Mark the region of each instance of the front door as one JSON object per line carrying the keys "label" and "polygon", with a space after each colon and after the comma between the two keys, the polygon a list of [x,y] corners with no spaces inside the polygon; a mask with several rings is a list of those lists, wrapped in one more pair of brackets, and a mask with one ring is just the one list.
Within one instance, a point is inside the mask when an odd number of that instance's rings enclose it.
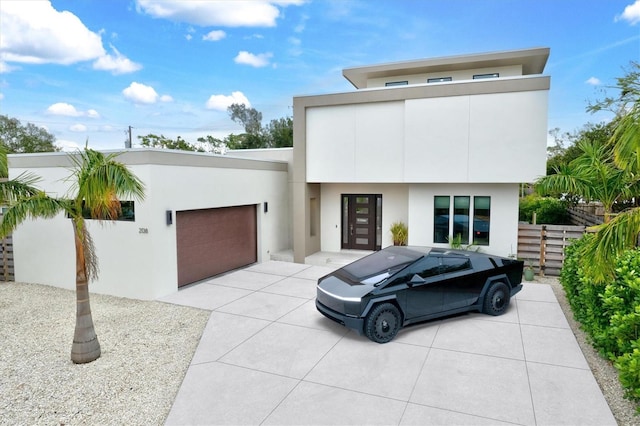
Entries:
{"label": "front door", "polygon": [[377,233],[378,211],[381,211],[381,196],[374,194],[342,194],[342,249],[376,250],[377,246]]}

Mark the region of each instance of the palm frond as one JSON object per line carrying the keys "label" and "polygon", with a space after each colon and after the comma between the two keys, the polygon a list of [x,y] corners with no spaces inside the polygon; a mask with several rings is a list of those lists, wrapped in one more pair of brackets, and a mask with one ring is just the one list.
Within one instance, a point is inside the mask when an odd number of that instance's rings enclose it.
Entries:
{"label": "palm frond", "polygon": [[73,190],[76,192],[74,197],[78,206],[82,205],[90,211],[93,218],[113,220],[117,218],[121,212],[120,200],[124,198],[144,199],[144,184],[123,164],[115,160],[118,153],[106,155],[100,152],[86,148],[83,152],[71,157],[75,165]]}
{"label": "palm frond", "polygon": [[626,114],[618,118],[617,125],[611,140],[614,145],[614,158],[617,165],[624,169],[628,169],[637,173],[640,172],[640,105],[637,103],[632,106],[630,111]]}
{"label": "palm frond", "polygon": [[607,223],[594,227],[596,231],[595,237],[587,244],[583,247],[582,254],[583,257],[591,260],[586,267],[588,274],[594,278],[597,282],[604,283],[613,278],[614,270],[614,265],[616,257],[625,250],[635,247],[637,243],[640,230],[640,208],[634,208],[621,213]]}
{"label": "palm frond", "polygon": [[68,200],[63,200],[51,198],[42,191],[31,196],[19,198],[5,210],[0,227],[0,236],[4,237],[12,233],[15,228],[27,219],[42,218],[52,218],[62,211],[69,212],[71,205]]}
{"label": "palm frond", "polygon": [[0,179],[6,179],[9,177],[8,168],[8,156],[7,158],[8,151],[4,143],[0,143]]}
{"label": "palm frond", "polygon": [[[4,180],[0,179],[0,203],[5,204],[10,204],[21,198],[30,197],[42,191],[34,187],[35,184],[40,181],[40,178],[34,174],[29,172],[24,172],[14,179],[8,180]],[[2,156],[0,153],[0,163]]]}

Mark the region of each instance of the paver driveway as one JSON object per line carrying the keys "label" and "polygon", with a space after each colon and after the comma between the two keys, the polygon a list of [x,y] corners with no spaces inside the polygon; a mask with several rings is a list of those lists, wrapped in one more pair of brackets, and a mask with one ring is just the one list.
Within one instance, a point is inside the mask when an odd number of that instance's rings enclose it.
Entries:
{"label": "paver driveway", "polygon": [[427,424],[616,425],[615,420],[591,372],[550,286],[545,284],[525,283],[524,288],[512,301],[508,312],[498,318],[474,313],[430,322],[402,329],[392,343],[377,344],[323,317],[315,308],[315,283],[318,278],[333,269],[271,260],[183,289],[161,300],[211,310],[210,319],[167,419],[166,425],[250,424],[374,424],[397,425]]}

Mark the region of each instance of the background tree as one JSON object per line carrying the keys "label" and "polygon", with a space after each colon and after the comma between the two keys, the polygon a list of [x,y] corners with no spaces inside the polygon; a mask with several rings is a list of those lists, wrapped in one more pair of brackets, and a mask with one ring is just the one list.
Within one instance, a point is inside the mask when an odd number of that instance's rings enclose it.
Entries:
{"label": "background tree", "polygon": [[[616,118],[612,121],[613,133],[610,142],[613,152],[614,164],[622,170],[637,177],[640,170],[640,65],[636,62],[631,62],[631,68],[625,76],[616,79],[617,83],[615,88],[620,93],[616,96],[608,97],[597,103],[589,106],[588,110],[593,112],[606,109],[616,112]],[[598,227],[594,238],[590,239],[581,250],[581,255],[591,260],[587,266],[589,274],[598,282],[604,282],[613,276],[614,261],[624,250],[632,248],[638,245],[638,237],[640,233],[640,207],[635,207],[622,212],[610,221]]]}
{"label": "background tree", "polygon": [[169,149],[190,151],[203,152],[206,151],[202,148],[186,141],[179,136],[175,140],[168,138],[163,135],[148,134],[144,136],[137,136],[140,141],[142,146],[145,147]]}
{"label": "background tree", "polygon": [[266,129],[266,132],[269,137],[269,147],[277,148],[288,147],[293,147],[293,120],[291,116],[282,118],[271,120]]}
{"label": "background tree", "polygon": [[231,119],[236,122],[243,125],[246,133],[239,135],[229,135],[224,141],[229,149],[249,149],[283,147],[289,147],[293,146],[293,119],[288,117],[272,120],[264,129],[261,122],[262,120],[262,113],[252,108],[248,108],[243,104],[231,104],[227,110]]}
{"label": "background tree", "polygon": [[91,280],[98,277],[98,262],[91,237],[85,224],[85,215],[92,219],[103,220],[116,220],[121,213],[120,199],[124,197],[142,200],[144,196],[144,185],[124,164],[115,161],[116,154],[105,155],[99,152],[86,148],[85,150],[70,156],[74,166],[71,178],[73,183],[70,198],[52,198],[42,191],[20,197],[8,207],[0,224],[0,235],[5,236],[9,234],[20,224],[28,218],[52,218],[62,212],[70,218],[74,233],[76,262],[76,323],[70,359],[75,363],[88,363],[98,358],[101,353],[91,314],[88,285]]}
{"label": "background tree", "polygon": [[60,147],[55,145],[55,137],[46,130],[31,123],[24,125],[17,119],[9,117],[5,115],[0,115],[0,142],[5,146],[8,153],[20,153],[51,152],[60,151]]}

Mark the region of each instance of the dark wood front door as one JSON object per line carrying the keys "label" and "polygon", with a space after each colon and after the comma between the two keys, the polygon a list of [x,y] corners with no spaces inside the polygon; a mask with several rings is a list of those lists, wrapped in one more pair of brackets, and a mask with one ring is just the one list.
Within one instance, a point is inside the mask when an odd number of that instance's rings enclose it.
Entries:
{"label": "dark wood front door", "polygon": [[381,203],[381,196],[373,194],[342,194],[342,249],[376,250],[377,235],[378,209],[378,203]]}

